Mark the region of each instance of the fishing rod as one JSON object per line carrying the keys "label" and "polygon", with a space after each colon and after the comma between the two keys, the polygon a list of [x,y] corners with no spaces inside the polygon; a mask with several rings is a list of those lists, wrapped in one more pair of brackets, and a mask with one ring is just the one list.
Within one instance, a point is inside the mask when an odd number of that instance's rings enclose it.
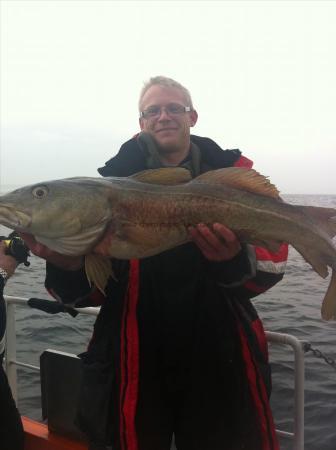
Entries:
{"label": "fishing rod", "polygon": [[0,241],[4,242],[5,246],[5,253],[15,258],[18,263],[19,264],[23,263],[27,268],[30,264],[27,258],[31,255],[28,247],[23,240],[18,234],[17,232],[13,231],[7,236],[0,236]]}

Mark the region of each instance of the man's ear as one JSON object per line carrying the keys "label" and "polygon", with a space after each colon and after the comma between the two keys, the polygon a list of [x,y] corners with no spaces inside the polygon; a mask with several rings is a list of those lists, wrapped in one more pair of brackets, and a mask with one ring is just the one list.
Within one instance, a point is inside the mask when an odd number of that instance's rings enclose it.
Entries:
{"label": "man's ear", "polygon": [[144,123],[143,118],[140,117],[139,120],[139,125],[141,130],[145,129],[144,128]]}
{"label": "man's ear", "polygon": [[190,120],[190,127],[196,126],[195,125],[198,119],[198,114],[196,110],[192,110],[189,114]]}

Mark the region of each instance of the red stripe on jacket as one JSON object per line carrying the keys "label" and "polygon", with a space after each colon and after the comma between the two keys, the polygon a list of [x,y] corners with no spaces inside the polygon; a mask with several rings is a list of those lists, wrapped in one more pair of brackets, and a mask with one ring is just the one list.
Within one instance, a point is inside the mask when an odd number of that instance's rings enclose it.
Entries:
{"label": "red stripe on jacket", "polygon": [[244,287],[249,290],[257,294],[259,294],[263,293],[269,289],[271,287],[267,286],[263,286],[259,285],[252,281],[248,281],[244,283]]}
{"label": "red stripe on jacket", "polygon": [[286,261],[288,257],[288,244],[284,243],[283,242],[280,247],[278,252],[272,252],[264,248],[260,247],[255,247],[256,256],[257,260],[262,261],[282,262]]}
{"label": "red stripe on jacket", "polygon": [[276,436],[274,422],[265,386],[261,375],[255,361],[249,348],[248,342],[242,326],[239,323],[239,332],[242,348],[242,352],[245,363],[251,395],[253,401],[257,412],[260,423],[260,434],[262,442],[262,448],[259,450],[280,450]]}
{"label": "red stripe on jacket", "polygon": [[138,450],[138,445],[135,424],[135,420],[138,396],[139,362],[139,339],[138,335],[137,310],[139,283],[139,260],[130,260],[130,267],[129,282],[126,295],[122,330],[121,349],[121,368],[120,429],[121,442],[122,450]]}
{"label": "red stripe on jacket", "polygon": [[234,164],[235,167],[250,168],[252,168],[253,164],[253,161],[244,156],[240,156],[240,157]]}
{"label": "red stripe on jacket", "polygon": [[260,318],[256,319],[251,322],[251,326],[256,336],[259,346],[260,349],[267,360],[268,362],[268,346],[264,328],[261,320],[260,321]]}

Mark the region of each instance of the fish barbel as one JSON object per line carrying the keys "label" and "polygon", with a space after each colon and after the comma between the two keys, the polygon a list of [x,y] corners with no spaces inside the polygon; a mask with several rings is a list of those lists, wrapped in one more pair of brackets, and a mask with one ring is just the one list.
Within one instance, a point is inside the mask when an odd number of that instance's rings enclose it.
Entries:
{"label": "fish barbel", "polygon": [[332,241],[336,233],[336,209],[288,204],[282,201],[277,190],[267,179],[254,170],[231,167],[207,172],[191,180],[189,172],[181,168],[165,168],[141,172],[130,177],[121,178],[115,177],[103,178],[78,177],[44,182],[20,188],[0,197],[0,223],[15,230],[32,234],[37,241],[60,253],[67,255],[85,255],[85,266],[89,280],[103,291],[112,270],[109,258],[127,259],[148,257],[180,245],[190,240],[188,227],[203,223],[210,225],[216,222],[222,223],[233,231],[241,242],[261,246],[275,252],[283,242],[291,244],[321,277],[327,277],[329,266],[332,270],[331,281],[322,304],[322,317],[327,320],[336,319],[336,249]]}

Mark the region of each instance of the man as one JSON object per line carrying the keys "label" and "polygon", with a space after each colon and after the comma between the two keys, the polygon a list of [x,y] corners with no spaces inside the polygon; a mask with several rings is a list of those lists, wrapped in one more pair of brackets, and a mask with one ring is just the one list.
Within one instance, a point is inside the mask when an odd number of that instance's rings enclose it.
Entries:
{"label": "man", "polygon": [[6,327],[6,309],[3,294],[4,287],[7,280],[14,272],[18,264],[15,258],[5,254],[5,244],[0,241],[0,446],[1,450],[23,450],[24,446],[24,438],[22,422],[14,401],[3,366],[5,329]]}
{"label": "man", "polygon": [[[128,261],[112,260],[116,280],[110,279],[105,297],[87,283],[81,258],[68,258],[50,251],[30,237],[25,236],[34,253],[47,259],[46,286],[53,295],[62,301],[79,306],[102,304],[88,352],[83,356],[84,374],[77,422],[90,439],[90,449],[111,448],[115,450],[169,450],[173,433],[178,450],[278,450],[268,398],[270,391],[270,374],[264,330],[250,299],[269,288],[282,278],[287,255],[287,245],[282,246],[278,254],[272,254],[263,249],[241,244],[233,232],[219,222],[210,227],[202,223],[190,229],[191,242],[153,257]],[[117,155],[97,171],[104,176],[128,176],[140,171],[165,166],[181,166],[189,169],[193,177],[208,170],[231,166],[251,167],[252,163],[237,150],[224,151],[214,141],[190,134],[190,128],[196,124],[198,117],[188,90],[174,80],[164,77],[154,77],[143,87],[139,103],[141,133],[124,144]]]}

